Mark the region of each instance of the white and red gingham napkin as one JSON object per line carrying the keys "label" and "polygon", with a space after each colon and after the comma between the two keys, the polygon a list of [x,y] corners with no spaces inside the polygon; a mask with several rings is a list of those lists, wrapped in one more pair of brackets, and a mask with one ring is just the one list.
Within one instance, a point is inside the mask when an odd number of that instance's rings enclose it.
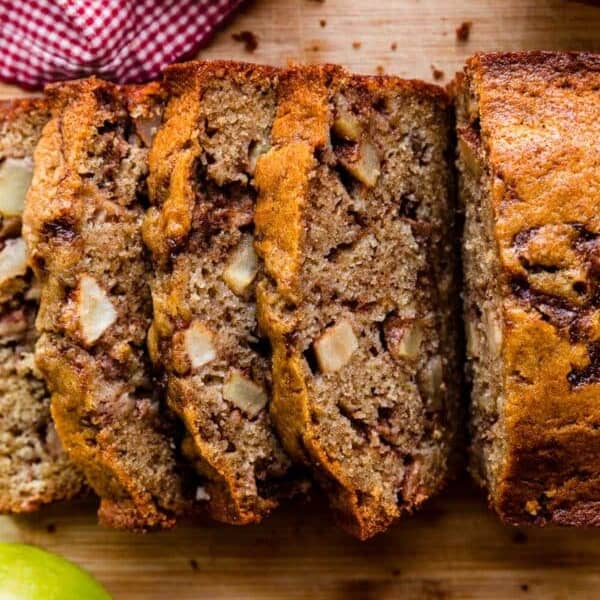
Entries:
{"label": "white and red gingham napkin", "polygon": [[121,83],[142,82],[156,77],[164,66],[194,53],[207,42],[215,29],[243,0],[0,0],[0,79],[30,88],[38,88],[48,82],[86,76],[92,74]]}

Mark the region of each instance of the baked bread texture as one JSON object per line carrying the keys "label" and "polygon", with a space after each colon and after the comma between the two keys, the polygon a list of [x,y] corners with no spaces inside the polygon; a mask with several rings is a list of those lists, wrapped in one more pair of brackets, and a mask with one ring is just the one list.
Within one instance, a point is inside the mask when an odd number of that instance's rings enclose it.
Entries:
{"label": "baked bread texture", "polygon": [[600,55],[534,52],[479,55],[470,60],[457,85],[458,157],[461,195],[466,211],[463,251],[466,285],[465,304],[469,365],[473,386],[471,415],[472,443],[472,470],[481,484],[488,487],[491,504],[505,521],[516,524],[600,525],[600,196]]}
{"label": "baked bread texture", "polygon": [[36,150],[34,175],[24,214],[24,231],[33,267],[41,283],[41,303],[36,323],[41,335],[36,347],[36,360],[52,392],[52,414],[63,445],[101,499],[99,516],[102,525],[137,530],[171,527],[185,506],[172,433],[153,380],[145,348],[147,331],[151,323],[150,264],[145,255],[141,233],[146,200],[147,153],[152,131],[159,124],[163,93],[158,84],[121,89],[93,78],[48,88],[53,113]]}
{"label": "baked bread texture", "polygon": [[456,461],[453,453],[459,420],[456,306],[458,299],[452,243],[451,179],[448,161],[451,119],[449,99],[439,87],[387,77],[356,77],[332,65],[291,68],[281,76],[277,114],[271,134],[272,149],[258,160],[255,176],[259,194],[255,218],[257,252],[264,261],[264,273],[257,287],[259,323],[272,343],[274,392],[270,411],[286,449],[297,460],[309,465],[327,492],[341,525],[362,540],[384,530],[404,512],[410,512],[442,487]]}
{"label": "baked bread texture", "polygon": [[193,63],[172,66],[166,70],[166,81],[170,96],[163,124],[154,141],[150,155],[150,188],[152,205],[145,221],[144,238],[153,255],[156,273],[153,287],[154,319],[149,339],[151,354],[165,371],[169,404],[182,420],[188,433],[183,450],[207,481],[196,493],[214,519],[235,524],[258,522],[277,505],[281,497],[303,488],[271,427],[268,409],[271,388],[270,349],[257,331],[254,281],[259,265],[253,246],[253,220],[255,197],[253,174],[257,157],[268,149],[271,126],[275,116],[277,72],[271,68],[227,62]]}
{"label": "baked bread texture", "polygon": [[25,243],[21,236],[21,218],[26,194],[33,172],[33,152],[49,114],[47,103],[40,98],[0,102],[0,513],[17,513],[33,511],[48,503],[73,497],[81,490],[83,483],[82,475],[68,460],[62,448],[50,416],[50,397],[40,373],[34,365],[34,345],[37,338],[34,325],[39,295],[39,288],[26,262]]}

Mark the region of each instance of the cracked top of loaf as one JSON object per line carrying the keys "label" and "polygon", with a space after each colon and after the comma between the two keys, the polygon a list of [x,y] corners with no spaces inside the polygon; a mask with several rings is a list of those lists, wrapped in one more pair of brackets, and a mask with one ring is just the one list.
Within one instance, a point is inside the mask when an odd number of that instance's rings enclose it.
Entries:
{"label": "cracked top of loaf", "polygon": [[503,393],[504,453],[492,499],[507,519],[580,525],[600,522],[600,401],[600,56],[591,54],[535,52],[479,55],[469,60],[466,70],[465,124],[459,130],[488,175],[493,222],[493,239],[498,251],[498,293],[500,301],[500,344]]}

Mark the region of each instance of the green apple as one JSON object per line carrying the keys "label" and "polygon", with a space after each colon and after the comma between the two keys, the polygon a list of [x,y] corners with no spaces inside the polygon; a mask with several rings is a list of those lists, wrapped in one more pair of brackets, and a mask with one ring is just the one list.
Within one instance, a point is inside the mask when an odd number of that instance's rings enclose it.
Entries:
{"label": "green apple", "polygon": [[6,543],[0,543],[0,600],[111,600],[110,595],[87,573],[72,563],[56,555],[29,545]]}

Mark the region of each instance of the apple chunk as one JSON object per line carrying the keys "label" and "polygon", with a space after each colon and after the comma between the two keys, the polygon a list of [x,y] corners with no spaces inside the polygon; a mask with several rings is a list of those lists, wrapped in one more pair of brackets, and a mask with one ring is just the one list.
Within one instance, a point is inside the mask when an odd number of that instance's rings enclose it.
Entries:
{"label": "apple chunk", "polygon": [[340,369],[348,363],[353,354],[358,348],[358,341],[349,320],[343,319],[328,329],[315,341],[313,345],[320,370],[324,373],[334,372]]}
{"label": "apple chunk", "polygon": [[341,152],[340,159],[341,164],[350,174],[367,187],[371,188],[375,186],[381,173],[381,162],[377,150],[374,145],[365,139],[363,139],[352,147],[348,146]]}
{"label": "apple chunk", "polygon": [[344,139],[352,141],[358,141],[362,133],[362,129],[356,116],[346,108],[338,108],[336,117],[333,123],[333,131],[339,136]]}
{"label": "apple chunk", "polygon": [[4,247],[0,252],[0,284],[15,277],[24,276],[27,270],[26,244],[22,238],[15,238],[6,241]]}
{"label": "apple chunk", "polygon": [[197,369],[215,359],[217,355],[213,342],[213,334],[204,324],[199,321],[194,321],[185,333],[185,349],[193,369]]}
{"label": "apple chunk", "polygon": [[387,347],[390,353],[394,358],[401,359],[416,359],[420,354],[421,346],[424,336],[422,327],[419,321],[406,321],[397,316],[391,316],[386,319],[383,326],[384,336]]}
{"label": "apple chunk", "polygon": [[8,158],[0,164],[0,214],[7,216],[14,216],[21,215],[23,211],[26,194],[31,182],[33,170],[32,160],[26,158],[18,159],[12,158]]}
{"label": "apple chunk", "polygon": [[223,389],[223,397],[246,413],[249,417],[253,418],[257,416],[267,403],[268,399],[265,390],[259,385],[239,372],[234,370],[225,382]]}
{"label": "apple chunk", "polygon": [[88,344],[94,344],[117,319],[117,313],[106,293],[93,277],[85,275],[81,277],[79,288],[79,297],[78,316],[82,334],[84,341]]}
{"label": "apple chunk", "polygon": [[258,269],[258,258],[254,250],[252,236],[246,236],[241,241],[231,257],[222,275],[223,279],[229,288],[237,295],[243,295],[256,276]]}

